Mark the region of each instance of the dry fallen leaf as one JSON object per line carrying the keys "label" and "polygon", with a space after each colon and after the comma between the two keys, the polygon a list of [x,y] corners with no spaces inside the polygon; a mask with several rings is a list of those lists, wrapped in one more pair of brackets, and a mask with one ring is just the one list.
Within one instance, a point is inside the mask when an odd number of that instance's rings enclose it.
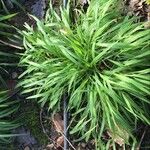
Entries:
{"label": "dry fallen leaf", "polygon": [[63,146],[64,141],[64,137],[62,136],[60,136],[56,141],[57,147]]}
{"label": "dry fallen leaf", "polygon": [[109,136],[110,137],[114,140],[114,142],[121,146],[123,146],[126,142],[126,140],[127,142],[129,138],[129,134],[127,133],[128,132],[118,126],[116,126],[115,133],[114,133],[109,129],[107,132],[107,133]]}
{"label": "dry fallen leaf", "polygon": [[48,144],[46,147],[47,150],[52,150],[54,148],[54,144]]}
{"label": "dry fallen leaf", "polygon": [[55,127],[55,130],[60,133],[63,133],[64,127],[64,123],[61,117],[58,113],[57,113],[53,115],[52,121]]}
{"label": "dry fallen leaf", "polygon": [[27,146],[23,149],[25,150],[29,150],[31,149]]}
{"label": "dry fallen leaf", "polygon": [[146,20],[147,20],[148,10],[148,5],[146,5],[146,0],[130,0],[128,4],[128,13],[133,15],[138,16],[143,20],[143,19]]}
{"label": "dry fallen leaf", "polygon": [[[58,113],[57,113],[53,115],[52,120],[54,127],[55,130],[59,133],[63,133],[64,131],[64,121],[62,119],[61,115]],[[56,139],[56,147],[58,148],[63,146],[64,140],[64,136],[62,135],[60,136]]]}

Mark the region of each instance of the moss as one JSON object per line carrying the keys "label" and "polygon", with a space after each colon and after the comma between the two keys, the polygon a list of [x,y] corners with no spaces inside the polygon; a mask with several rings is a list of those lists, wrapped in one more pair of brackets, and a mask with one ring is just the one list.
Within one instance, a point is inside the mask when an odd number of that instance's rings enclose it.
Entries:
{"label": "moss", "polygon": [[33,103],[29,103],[28,105],[27,103],[25,107],[24,105],[24,110],[23,114],[24,118],[22,119],[24,119],[24,123],[30,131],[32,135],[33,135],[40,145],[46,145],[48,143],[48,139],[44,133],[43,133],[40,122],[40,110],[37,105]]}
{"label": "moss", "polygon": [[0,149],[3,150],[16,150],[16,148],[14,144],[15,143],[8,143],[10,144],[6,144],[4,145],[0,144]]}

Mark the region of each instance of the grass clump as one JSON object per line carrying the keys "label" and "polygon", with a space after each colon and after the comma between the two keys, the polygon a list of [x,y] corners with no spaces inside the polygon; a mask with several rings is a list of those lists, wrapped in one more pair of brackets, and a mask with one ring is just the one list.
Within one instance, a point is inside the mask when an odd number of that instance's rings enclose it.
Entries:
{"label": "grass clump", "polygon": [[0,94],[0,148],[2,144],[10,143],[13,136],[15,136],[15,134],[12,134],[12,130],[18,127],[19,126],[19,122],[18,124],[17,121],[12,119],[11,116],[13,113],[17,111],[18,107],[18,102],[14,100],[10,100],[8,96],[8,93],[6,91],[2,91],[1,89]]}
{"label": "grass clump", "polygon": [[16,134],[12,134],[12,130],[13,130],[19,126],[19,124],[16,119],[13,118],[13,114],[18,110],[18,101],[11,97],[11,91],[6,91],[9,89],[6,89],[6,81],[4,77],[7,72],[5,69],[6,65],[10,65],[8,58],[11,60],[10,58],[14,58],[15,56],[7,51],[8,50],[6,46],[5,45],[5,41],[1,40],[3,39],[1,38],[6,39],[12,34],[7,31],[7,29],[10,29],[11,27],[12,26],[8,25],[8,19],[9,19],[14,16],[14,14],[10,15],[1,15],[0,13],[0,148],[4,148],[1,146],[5,146],[5,144],[10,143],[12,139],[13,136],[16,136]]}
{"label": "grass clump", "polygon": [[[26,66],[26,71],[21,75],[25,79],[19,84],[24,87],[24,93],[32,92],[33,95],[27,98],[31,99],[35,98],[43,106],[48,103],[50,111],[59,111],[63,94],[66,93],[68,96],[68,110],[76,113],[72,113],[72,117],[76,123],[71,126],[72,128],[71,133],[80,135],[81,139],[96,138],[98,150],[101,145],[101,138],[105,130],[110,130],[115,134],[119,134],[119,130],[124,131],[132,137],[132,132],[137,121],[142,120],[145,124],[150,124],[150,113],[148,108],[150,103],[148,97],[150,93],[149,88],[150,79],[149,76],[150,71],[149,66],[150,50],[149,52],[150,44],[150,29],[144,29],[143,23],[135,23],[135,19],[127,17],[121,16],[116,8],[117,4],[116,0],[102,1],[92,0],[86,12],[77,11],[78,16],[73,24],[70,18],[69,7],[65,10],[61,9],[61,16],[58,16],[51,7],[46,15],[46,19],[44,21],[40,21],[36,18],[37,27],[34,29],[26,24],[26,29],[28,30],[22,32],[24,36],[24,45],[26,50],[22,57],[21,62],[22,65]],[[120,136],[124,138],[122,133]],[[128,143],[128,138],[126,142]]]}

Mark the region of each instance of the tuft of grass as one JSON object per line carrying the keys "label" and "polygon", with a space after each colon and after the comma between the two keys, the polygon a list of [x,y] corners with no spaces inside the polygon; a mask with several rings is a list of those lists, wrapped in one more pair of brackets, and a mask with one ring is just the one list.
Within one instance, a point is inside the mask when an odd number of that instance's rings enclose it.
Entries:
{"label": "tuft of grass", "polygon": [[[46,15],[46,19],[43,21],[38,20],[37,18],[33,17],[36,21],[37,27],[34,29],[27,24],[25,26],[27,30],[22,32],[24,39],[24,46],[26,50],[22,57],[20,64],[26,67],[25,72],[19,77],[23,79],[19,85],[24,87],[23,93],[33,93],[27,99],[36,99],[43,106],[48,104],[51,111],[59,111],[61,103],[62,97],[65,93],[68,95],[68,110],[72,113],[73,123],[71,126],[71,134],[76,134],[80,136],[79,140],[84,138],[88,141],[91,137],[96,139],[96,145],[98,150],[102,145],[102,136],[106,130],[111,130],[112,133],[118,135],[120,130],[125,132],[134,139],[132,135],[134,127],[137,121],[142,120],[145,124],[150,124],[149,98],[150,90],[150,71],[149,67],[150,49],[150,29],[145,29],[143,23],[136,23],[134,18],[121,16],[116,8],[117,4],[117,0],[100,1],[92,0],[85,14],[77,9],[78,16],[73,24],[70,18],[69,5],[66,10],[61,9],[61,17],[53,10],[51,5]],[[124,142],[128,144],[128,139]],[[110,143],[106,143],[108,148]],[[120,137],[124,138],[121,133]]]}
{"label": "tuft of grass", "polygon": [[8,50],[8,49],[3,42],[3,39],[7,39],[8,38],[12,35],[11,33],[6,31],[6,29],[10,29],[12,27],[5,22],[16,14],[8,15],[1,15],[0,13],[0,146],[7,144],[5,143],[10,143],[12,139],[12,137],[16,136],[16,134],[12,134],[12,130],[16,128],[20,125],[15,119],[14,121],[13,114],[17,111],[18,107],[18,101],[11,98],[9,91],[4,90],[4,86],[6,86],[6,82],[4,78],[3,78],[5,73],[7,73],[7,71],[5,69],[6,65],[12,66],[11,65],[14,63],[10,64],[9,62],[12,58],[16,58],[16,56],[10,52],[10,54]]}
{"label": "tuft of grass", "polygon": [[17,104],[18,102],[14,100],[9,100],[9,97],[6,95],[9,94],[5,91],[2,91],[1,89],[0,94],[0,144],[9,143],[10,143],[13,136],[17,136],[14,134],[12,134],[12,130],[18,127],[19,125],[20,124],[16,122],[16,120],[13,121],[11,117],[11,116],[18,108],[18,104]]}

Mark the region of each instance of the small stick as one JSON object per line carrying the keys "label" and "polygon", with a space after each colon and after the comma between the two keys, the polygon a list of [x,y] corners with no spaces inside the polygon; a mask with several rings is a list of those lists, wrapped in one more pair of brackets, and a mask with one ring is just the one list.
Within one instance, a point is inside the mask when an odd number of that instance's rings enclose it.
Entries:
{"label": "small stick", "polygon": [[146,133],[147,127],[149,126],[146,126],[143,133],[139,143],[136,150],[140,150],[140,147]]}
{"label": "small stick", "polygon": [[[67,99],[65,94],[64,93],[63,102],[63,107],[64,111],[63,109],[64,113],[63,114],[64,118],[63,116],[64,120],[64,137],[67,137],[68,136],[68,132],[67,128],[68,124],[68,119],[67,106]],[[67,150],[68,150],[68,140],[67,142],[66,138],[64,138],[64,149]]]}
{"label": "small stick", "polygon": [[0,44],[1,43],[10,47],[11,47],[22,50],[25,48],[18,46],[17,46],[13,44],[11,44],[2,40],[0,40]]}
{"label": "small stick", "polygon": [[[72,145],[69,141],[67,137],[68,137],[68,132],[67,127],[68,123],[68,119],[67,104],[67,98],[65,94],[64,93],[63,102],[64,114],[63,112],[64,120],[64,135],[63,133],[64,139],[64,150],[68,150],[69,148],[68,142],[70,145],[74,150],[74,147]],[[63,5],[64,9],[66,9],[68,1],[69,0],[63,0]]]}
{"label": "small stick", "polygon": [[[69,144],[72,148],[73,150],[77,150],[75,148],[65,135],[61,132],[60,132],[64,137],[64,138]],[[67,150],[69,149],[65,149],[63,150]]]}
{"label": "small stick", "polygon": [[40,113],[40,123],[44,134],[47,136],[50,141],[52,141],[52,142],[54,146],[54,148],[56,148],[57,150],[57,145],[62,148],[63,149],[64,149],[61,145],[57,143],[57,144],[56,146],[56,142],[54,142],[54,141],[47,133],[44,127],[42,119],[43,108],[41,108]]}

